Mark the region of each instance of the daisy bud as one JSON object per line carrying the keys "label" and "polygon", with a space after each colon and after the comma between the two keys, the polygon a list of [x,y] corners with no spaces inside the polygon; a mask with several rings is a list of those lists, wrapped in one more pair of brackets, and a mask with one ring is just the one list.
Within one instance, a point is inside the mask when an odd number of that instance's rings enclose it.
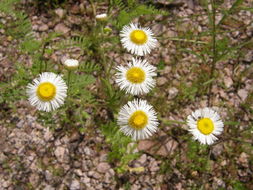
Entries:
{"label": "daisy bud", "polygon": [[70,70],[74,70],[78,68],[79,64],[79,61],[74,59],[66,59],[63,63],[66,69]]}
{"label": "daisy bud", "polygon": [[109,27],[105,27],[104,30],[105,33],[108,34],[112,32],[112,29]]}
{"label": "daisy bud", "polygon": [[99,21],[105,21],[107,18],[107,14],[103,13],[105,14],[102,14],[96,15],[96,20]]}

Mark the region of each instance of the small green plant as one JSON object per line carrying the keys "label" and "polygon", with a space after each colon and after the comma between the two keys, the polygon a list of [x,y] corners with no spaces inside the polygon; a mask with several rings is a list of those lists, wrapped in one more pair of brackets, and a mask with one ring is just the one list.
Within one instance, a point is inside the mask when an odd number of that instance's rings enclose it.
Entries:
{"label": "small green plant", "polygon": [[208,165],[210,160],[209,155],[208,147],[205,145],[200,146],[195,142],[191,140],[188,144],[187,157],[189,158],[190,162],[188,165],[190,171],[197,171],[202,172],[210,170]]}
{"label": "small green plant", "polygon": [[120,173],[124,172],[129,171],[128,163],[133,160],[137,158],[138,158],[139,154],[137,153],[133,153],[134,149],[136,149],[136,144],[132,146],[130,143],[132,142],[131,138],[127,137],[121,132],[118,131],[118,126],[114,122],[110,122],[110,123],[103,125],[102,126],[102,131],[103,133],[106,137],[106,142],[110,144],[111,146],[111,151],[108,156],[109,161],[112,163],[118,163],[116,166],[118,172]]}

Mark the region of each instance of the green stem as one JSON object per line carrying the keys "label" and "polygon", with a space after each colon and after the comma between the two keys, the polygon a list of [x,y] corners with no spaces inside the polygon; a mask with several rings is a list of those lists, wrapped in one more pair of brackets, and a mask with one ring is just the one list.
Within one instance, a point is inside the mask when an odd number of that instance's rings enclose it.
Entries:
{"label": "green stem", "polygon": [[42,57],[40,61],[39,73],[43,72],[42,71]]}
{"label": "green stem", "polygon": [[244,141],[238,138],[230,137],[231,140],[239,142],[248,144],[252,144],[252,142],[246,141]]}
{"label": "green stem", "polygon": [[157,39],[168,39],[174,41],[178,41],[191,43],[202,44],[207,44],[207,42],[201,41],[191,40],[178,38],[172,37],[157,37]]}
{"label": "green stem", "polygon": [[212,146],[214,146],[218,144],[222,143],[226,141],[233,140],[231,141],[236,141],[242,143],[248,144],[252,144],[252,142],[244,141],[240,139],[232,137],[226,137],[226,135],[223,139],[211,145]]}
{"label": "green stem", "polygon": [[47,65],[48,65],[46,60],[45,65],[45,72],[47,72]]}
{"label": "green stem", "polygon": [[240,122],[236,121],[226,121],[225,120],[224,125],[232,125],[230,126],[240,125]]}
{"label": "green stem", "polygon": [[102,63],[104,71],[106,76],[105,75],[106,79],[110,78],[107,76],[109,76],[108,73],[109,75],[106,63],[106,59],[103,45],[104,43],[104,26],[101,22],[100,24],[101,38],[101,47],[102,59]]}
{"label": "green stem", "polygon": [[185,121],[183,121],[171,120],[160,118],[159,119],[165,124],[174,124],[172,123],[179,124],[187,124],[187,122]]}
{"label": "green stem", "polygon": [[[43,61],[45,61],[44,57],[43,57],[45,52],[46,46],[50,43],[45,43],[44,45],[43,43],[42,50],[40,57],[40,66],[39,73],[41,73],[43,68],[43,64],[42,66]],[[45,62],[45,72],[47,69],[47,62]]]}
{"label": "green stem", "polygon": [[68,94],[70,94],[70,86],[71,74],[71,70],[68,70],[67,84],[68,88]]}
{"label": "green stem", "polygon": [[97,23],[95,18],[96,16],[96,10],[93,0],[89,0],[89,1],[91,5],[93,14],[94,21],[95,27]]}
{"label": "green stem", "polygon": [[[216,48],[216,26],[215,21],[216,13],[215,0],[211,0],[212,10],[212,61],[211,68],[210,79],[213,79],[214,78],[214,74],[216,62],[217,58],[216,60],[217,55]],[[212,81],[209,86],[208,95],[208,106],[212,105],[211,104],[211,94],[213,83]]]}

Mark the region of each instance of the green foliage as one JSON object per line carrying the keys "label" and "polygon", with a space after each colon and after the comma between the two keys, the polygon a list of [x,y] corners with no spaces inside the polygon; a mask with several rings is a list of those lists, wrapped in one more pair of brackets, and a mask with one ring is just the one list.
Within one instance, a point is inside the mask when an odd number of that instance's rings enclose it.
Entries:
{"label": "green foliage", "polygon": [[70,88],[72,97],[77,97],[87,101],[92,101],[92,97],[93,97],[91,93],[85,89],[88,85],[93,84],[95,82],[95,78],[91,75],[87,74],[79,75],[75,74],[71,76],[71,81],[70,85],[71,89]]}
{"label": "green foliage", "polygon": [[158,64],[157,69],[159,70],[163,70],[165,67],[165,62],[164,61],[160,61]]}
{"label": "green foliage", "polygon": [[172,172],[171,164],[171,160],[169,159],[164,159],[160,167],[160,173],[163,174],[167,174]]}
{"label": "green foliage", "polygon": [[113,0],[112,3],[112,5],[118,7],[120,10],[118,14],[117,19],[115,23],[116,27],[120,29],[125,25],[130,23],[134,18],[137,18],[141,16],[148,15],[166,15],[168,14],[164,11],[159,10],[157,9],[153,6],[152,5],[138,4],[137,1],[133,0],[124,1],[122,0]]}
{"label": "green foliage", "polygon": [[122,102],[125,102],[123,101],[124,99],[124,93],[122,91],[118,91],[120,90],[114,88],[107,80],[101,79],[101,80],[103,87],[103,92],[105,93],[106,97],[107,106],[112,110],[115,110],[115,108],[119,107]]}
{"label": "green foliage", "polygon": [[13,13],[11,12],[15,10],[13,10],[13,5],[20,2],[20,0],[1,0],[0,5],[0,12],[9,13]]}
{"label": "green foliage", "polygon": [[97,64],[93,62],[89,62],[83,63],[81,62],[78,70],[81,71],[88,73],[91,73],[95,71],[100,71],[101,69],[101,67]]}
{"label": "green foliage", "polygon": [[120,173],[124,172],[128,170],[128,163],[133,160],[137,158],[138,158],[139,154],[137,153],[133,153],[133,151],[136,147],[136,145],[131,146],[129,145],[132,141],[131,138],[127,137],[121,132],[119,130],[118,126],[113,122],[108,122],[107,124],[103,125],[102,125],[101,129],[103,133],[106,137],[106,142],[110,144],[111,146],[111,152],[109,152],[108,157],[109,161],[113,163],[118,163],[117,167],[117,171]]}
{"label": "green foliage", "polygon": [[233,186],[233,189],[236,190],[247,190],[247,189],[244,184],[239,181],[234,181],[232,182]]}
{"label": "green foliage", "polygon": [[0,104],[3,103],[11,104],[11,106],[14,106],[15,102],[24,98],[25,96],[25,87],[27,84],[26,80],[30,78],[29,73],[28,74],[26,68],[21,65],[20,63],[16,63],[15,65],[15,69],[16,71],[13,77],[7,82],[9,83],[1,82],[0,85],[1,94],[0,97]]}
{"label": "green foliage", "polygon": [[62,41],[58,44],[58,46],[60,49],[64,49],[75,46],[84,49],[88,47],[91,47],[94,42],[92,39],[93,38],[92,36],[86,37],[88,36],[83,37],[85,36],[74,36],[76,37],[72,37]]}
{"label": "green foliage", "polygon": [[111,6],[117,7],[121,10],[123,10],[127,9],[126,1],[120,0],[111,0],[111,2],[110,0]]}
{"label": "green foliage", "polygon": [[6,14],[7,15],[12,16],[12,22],[8,22],[7,25],[2,25],[2,26],[6,31],[6,33],[16,39],[31,38],[32,34],[30,33],[32,32],[30,20],[24,12],[15,9],[15,5],[21,1],[19,0],[2,0],[0,3],[0,12],[2,12]]}
{"label": "green foliage", "polygon": [[[5,0],[0,2],[0,10],[5,11],[4,13],[12,17],[13,21],[5,26],[6,34],[12,36],[13,39],[17,39],[19,43],[17,46],[22,51],[20,52],[31,57],[33,64],[31,68],[25,67],[23,63],[16,62],[15,67],[15,72],[8,83],[0,83],[0,88],[2,92],[0,98],[0,103],[6,103],[11,107],[15,108],[15,102],[21,99],[26,99],[27,97],[25,90],[27,84],[31,82],[39,73],[43,71],[59,72],[60,67],[55,71],[51,61],[45,58],[44,55],[50,56],[55,52],[51,47],[55,38],[60,36],[60,34],[54,32],[50,33],[45,37],[40,40],[35,39],[32,33],[32,29],[30,20],[24,12],[15,9],[16,5],[19,1],[15,0]],[[69,108],[79,107],[75,111],[85,110],[83,106],[90,104],[95,105],[94,94],[86,88],[96,81],[92,73],[100,70],[100,65],[91,62],[86,63],[81,63],[79,73],[73,73],[70,81],[69,96],[71,92],[71,95],[67,100],[65,106],[51,113],[40,113],[38,120],[39,121],[49,126],[54,126],[58,123],[51,118],[61,115],[61,123],[64,125],[71,122],[75,115],[76,114],[70,112]],[[83,122],[83,117],[77,117],[81,122]],[[81,102],[75,101],[77,97],[81,99]],[[76,106],[81,103],[81,106]],[[80,44],[82,43],[79,39]]]}
{"label": "green foliage", "polygon": [[16,11],[15,14],[15,20],[6,28],[8,33],[12,36],[17,39],[27,38],[31,38],[32,34],[31,33],[32,29],[31,28],[31,24],[29,19],[26,14],[20,11]]}
{"label": "green foliage", "polygon": [[199,142],[191,140],[188,143],[187,156],[191,161],[187,166],[190,171],[199,171],[204,172],[202,171],[207,171],[209,170],[209,166],[210,162],[208,155],[208,150],[209,150],[207,145],[199,145]]}
{"label": "green foliage", "polygon": [[58,34],[53,32],[46,37],[40,41],[35,39],[32,29],[32,25],[28,17],[24,12],[17,9],[17,11],[15,8],[17,4],[20,0],[4,0],[0,2],[0,11],[2,11],[7,15],[11,16],[12,20],[12,22],[8,22],[4,27],[6,34],[12,37],[12,39],[17,39],[19,43],[18,46],[22,53],[32,56],[33,62],[35,63],[32,70],[33,74],[38,73],[40,65],[44,61],[43,59],[43,55],[45,52],[51,55],[48,53],[52,53],[52,51],[46,47],[51,41],[53,39],[58,36],[60,35]]}
{"label": "green foliage", "polygon": [[159,14],[166,15],[166,13],[162,11],[158,10],[151,6],[143,5],[137,5],[139,6],[132,7],[132,8],[128,10],[124,10],[120,11],[120,12],[117,18],[117,27],[120,28],[125,25],[129,23],[135,18],[146,15],[155,15]]}
{"label": "green foliage", "polygon": [[223,10],[222,13],[223,11],[223,16],[219,22],[218,25],[222,24],[223,23],[225,19],[227,19],[228,16],[233,14],[237,11],[235,10],[240,10],[239,7],[243,2],[243,0],[235,0],[232,5],[228,10]]}

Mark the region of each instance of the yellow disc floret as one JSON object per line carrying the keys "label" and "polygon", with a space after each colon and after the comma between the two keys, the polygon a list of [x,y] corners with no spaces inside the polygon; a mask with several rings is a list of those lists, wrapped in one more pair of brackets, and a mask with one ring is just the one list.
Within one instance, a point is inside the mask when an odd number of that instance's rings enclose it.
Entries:
{"label": "yellow disc floret", "polygon": [[56,93],[56,89],[55,85],[49,82],[44,82],[40,84],[37,89],[37,94],[40,100],[45,101],[49,101],[53,99],[55,97]]}
{"label": "yellow disc floret", "polygon": [[140,110],[139,111],[135,111],[131,116],[128,121],[130,127],[131,127],[136,130],[140,130],[144,128],[145,128],[146,124],[147,126],[148,121],[148,117],[145,112],[144,112]]}
{"label": "yellow disc floret", "polygon": [[132,42],[138,45],[142,45],[146,43],[148,38],[147,35],[144,31],[140,30],[133,30],[130,34],[130,38]]}
{"label": "yellow disc floret", "polygon": [[201,118],[203,119],[199,119],[197,122],[197,127],[200,132],[205,135],[208,135],[212,133],[214,129],[214,125],[212,120],[208,118]]}
{"label": "yellow disc floret", "polygon": [[142,83],[145,79],[145,72],[143,71],[144,70],[138,67],[133,67],[131,68],[127,71],[126,76],[127,80],[133,83]]}

